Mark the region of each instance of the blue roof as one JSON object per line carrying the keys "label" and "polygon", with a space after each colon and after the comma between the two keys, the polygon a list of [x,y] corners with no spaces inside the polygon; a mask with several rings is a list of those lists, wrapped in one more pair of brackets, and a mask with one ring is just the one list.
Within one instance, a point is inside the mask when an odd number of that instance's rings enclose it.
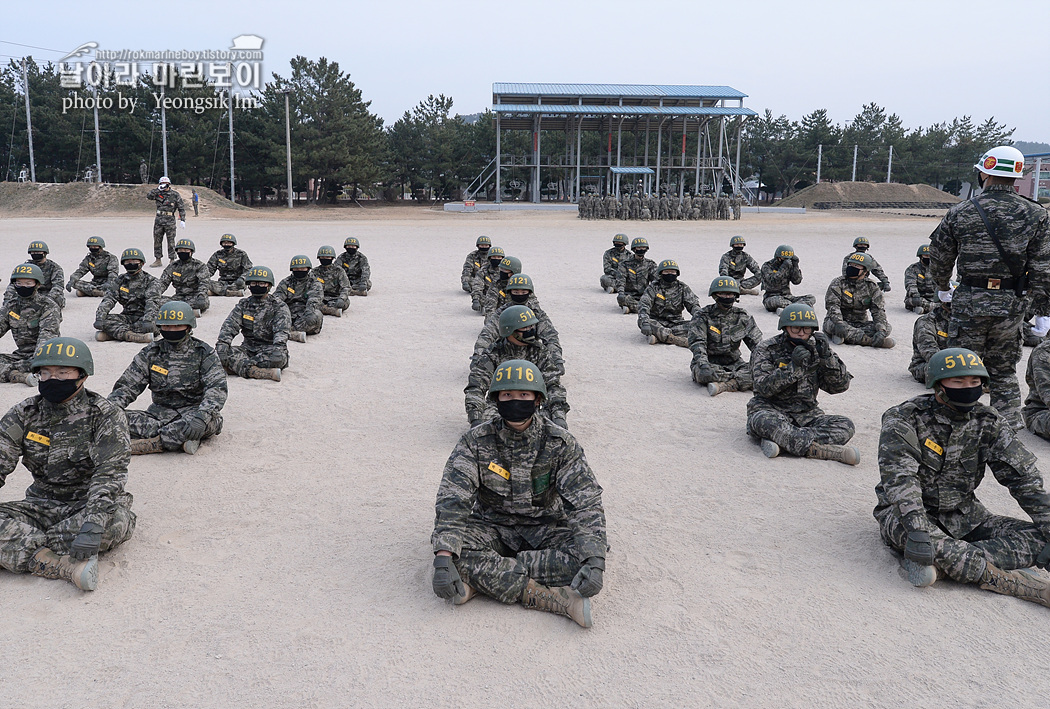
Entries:
{"label": "blue roof", "polygon": [[498,113],[521,114],[568,114],[633,116],[658,115],[687,116],[758,116],[755,111],[742,107],[656,106],[614,106],[535,104],[494,104],[493,111]]}
{"label": "blue roof", "polygon": [[1039,158],[1050,157],[1050,153],[1046,152],[1040,153],[1034,153],[1024,154],[1024,158]]}
{"label": "blue roof", "polygon": [[493,83],[493,94],[598,97],[650,97],[728,99],[742,99],[748,95],[728,86],[684,85],[587,84],[534,83]]}
{"label": "blue roof", "polygon": [[613,174],[639,174],[650,175],[655,174],[652,169],[645,167],[611,167],[610,169]]}

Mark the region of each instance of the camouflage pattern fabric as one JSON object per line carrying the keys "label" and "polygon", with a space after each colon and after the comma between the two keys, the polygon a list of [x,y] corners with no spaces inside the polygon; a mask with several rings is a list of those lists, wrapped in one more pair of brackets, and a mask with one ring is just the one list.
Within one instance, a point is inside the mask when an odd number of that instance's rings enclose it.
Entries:
{"label": "camouflage pattern fabric", "polygon": [[[129,331],[139,333],[151,333],[155,331],[154,320],[162,299],[159,280],[141,269],[133,274],[127,273],[121,274],[114,285],[105,294],[96,311],[96,325],[101,319],[102,327],[98,328],[117,340],[122,340]],[[124,309],[120,314],[111,314],[111,310],[119,303]]]}
{"label": "camouflage pattern fabric", "polygon": [[[117,257],[108,251],[102,250],[96,255],[89,252],[71,276],[73,283],[72,288],[88,295],[99,297],[104,295],[104,291],[115,284],[120,275],[120,269]],[[92,279],[87,281],[84,277],[90,272]]]}
{"label": "camouflage pattern fabric", "polygon": [[499,365],[510,359],[523,359],[535,364],[543,375],[547,390],[547,396],[541,407],[550,417],[564,420],[570,408],[567,402],[566,391],[559,381],[564,364],[555,360],[549,348],[541,341],[523,346],[512,344],[506,338],[502,338],[480,354],[472,357],[467,386],[464,390],[467,419],[472,425],[481,420],[497,416],[496,404],[488,399],[487,394],[492,377]]}
{"label": "camouflage pattern fabric", "polygon": [[605,558],[608,549],[602,490],[588,464],[581,446],[570,433],[537,413],[531,425],[522,432],[511,430],[498,418],[481,424],[463,435],[447,460],[437,494],[435,524],[431,540],[434,552],[447,551],[454,555],[454,563],[465,583],[503,603],[518,603],[529,579],[553,587],[569,585],[585,560],[591,557]]}
{"label": "camouflage pattern fabric", "polygon": [[603,252],[603,274],[600,279],[600,284],[602,288],[606,288],[615,287],[616,280],[619,269],[620,263],[633,255],[628,249],[613,247]]}
{"label": "camouflage pattern fabric", "polygon": [[[44,276],[44,282],[38,286],[38,292],[54,301],[61,310],[66,304],[64,287],[66,282],[63,269],[56,263],[49,259],[41,263],[29,259],[24,263],[37,265],[41,270]],[[5,291],[3,304],[6,308],[13,298],[17,297],[13,281],[11,281]]]}
{"label": "camouflage pattern fabric", "polygon": [[228,251],[221,248],[212,254],[206,265],[208,279],[218,272],[218,279],[209,281],[209,288],[214,295],[226,295],[228,290],[243,290],[245,286],[245,278],[253,266],[251,261],[246,252],[235,246]]}
{"label": "camouflage pattern fabric", "polygon": [[[720,276],[730,276],[737,281],[741,290],[746,290],[758,286],[761,282],[761,267],[755,259],[745,251],[737,252],[731,249],[720,257],[718,272]],[[748,270],[752,271],[753,276],[746,278],[745,276]]]}
{"label": "camouflage pattern fabric", "polygon": [[1028,430],[1042,438],[1050,440],[1050,340],[1045,340],[1032,351],[1029,359],[1026,372],[1026,380],[1029,390],[1022,412],[1024,423]]}
{"label": "camouflage pattern fabric", "polygon": [[787,452],[797,456],[804,456],[813,443],[844,444],[851,439],[855,431],[852,421],[845,416],[825,415],[817,405],[817,391],[822,390],[834,394],[846,391],[852,377],[823,334],[814,332],[805,346],[810,352],[809,366],[800,366],[791,359],[795,347],[783,332],[762,342],[752,351],[751,364],[754,394],[747,407],[747,431],[751,436],[772,440]]}
{"label": "camouflage pattern fabric", "polygon": [[204,439],[221,432],[223,419],[220,413],[226,401],[228,393],[226,374],[214,349],[209,344],[189,335],[184,341],[174,343],[164,340],[153,342],[142,349],[115,384],[108,400],[125,410],[148,387],[153,401],[145,411],[126,410],[131,438],[148,438],[159,436],[165,450],[177,450],[189,439],[190,425],[195,416],[207,426]]}
{"label": "camouflage pattern fabric", "polygon": [[191,257],[188,261],[182,261],[177,258],[165,268],[159,280],[159,287],[162,294],[170,285],[174,285],[174,299],[184,302],[193,308],[203,312],[209,308],[209,273],[205,264],[199,260]]}
{"label": "camouflage pattern fabric", "polygon": [[352,294],[364,293],[370,290],[372,286],[370,279],[370,269],[367,257],[359,251],[353,257],[344,250],[336,259],[335,264],[343,268],[350,282]]}
{"label": "camouflage pattern fabric", "polygon": [[343,310],[349,308],[349,299],[350,283],[343,268],[333,263],[328,265],[320,265],[313,268],[309,274],[322,286],[322,301],[323,305]]}
{"label": "camouflage pattern fabric", "polygon": [[929,271],[929,267],[918,260],[906,269],[904,279],[906,292],[904,302],[905,307],[909,310],[913,310],[918,307],[922,307],[928,311],[937,305],[938,301],[935,285]]}
{"label": "camouflage pattern fabric", "polygon": [[909,366],[909,370],[915,380],[924,385],[926,381],[927,364],[932,356],[937,352],[948,347],[948,327],[950,319],[949,311],[945,308],[938,306],[931,312],[917,318],[913,326],[913,356]]}
{"label": "camouflage pattern fabric", "polygon": [[482,296],[481,305],[481,313],[487,318],[498,310],[502,311],[503,308],[509,304],[514,304],[510,301],[508,290],[506,286],[507,281],[497,279],[491,286],[487,288]]}
{"label": "camouflage pattern fabric", "polygon": [[[564,374],[564,366],[563,355],[558,333],[549,317],[541,307],[535,294],[531,294],[524,305],[533,311],[538,321],[537,326],[537,334],[549,351],[556,364],[559,375]],[[486,317],[485,323],[476,341],[473,354],[478,355],[484,352],[487,348],[500,339],[499,332],[499,317],[505,309],[517,304],[510,302],[506,302],[491,314]]]}
{"label": "camouflage pattern fabric", "polygon": [[825,301],[826,315],[823,324],[823,331],[830,336],[837,335],[842,338],[845,344],[873,346],[872,337],[878,334],[888,336],[892,330],[885,312],[883,295],[879,285],[867,279],[853,280],[842,276],[834,278],[827,289]]}
{"label": "camouflage pattern fabric", "polygon": [[320,283],[315,279],[309,277],[298,279],[290,275],[283,279],[273,291],[273,295],[287,305],[291,314],[292,330],[302,331],[309,335],[314,335],[321,331],[323,323],[323,315],[321,311],[324,291]]}
{"label": "camouflage pattern fabric", "polygon": [[[883,414],[879,448],[880,483],[876,487],[878,503],[872,514],[877,518],[884,543],[903,551],[908,531],[902,521],[909,514],[914,528],[929,532],[933,542],[936,566],[958,582],[973,583],[979,580],[987,562],[1006,570],[1031,567],[1050,537],[1050,501],[1032,455],[1016,438],[1009,424],[988,406],[978,403],[970,413],[959,413],[938,402],[932,393],[893,406]],[[1035,523],[993,515],[973,494],[984,478],[986,466]]]}
{"label": "camouflage pattern fabric", "polygon": [[125,492],[130,443],[126,418],[120,409],[96,393],[83,389],[69,401],[55,405],[38,396],[29,398],[11,408],[0,421],[0,486],[20,461],[34,477],[24,500],[0,503],[0,567],[23,574],[37,549],[46,546],[61,556],[69,553],[73,540],[85,522],[96,523],[104,529],[100,551],[108,551],[130,538],[134,530],[136,517],[131,510],[132,496]]}
{"label": "camouflage pattern fabric", "polygon": [[682,314],[685,309],[691,316],[701,308],[699,301],[688,285],[678,280],[668,285],[658,279],[649,284],[639,301],[637,324],[643,335],[655,334],[658,327],[670,329],[675,335],[686,336],[689,326],[689,321],[683,318]]}
{"label": "camouflage pattern fabric", "polygon": [[486,265],[487,259],[487,250],[483,252],[479,249],[476,249],[467,255],[461,273],[461,284],[464,291],[470,292],[472,283],[478,271]]}
{"label": "camouflage pattern fabric", "polygon": [[763,306],[771,312],[797,302],[801,302],[814,306],[817,299],[812,295],[792,296],[790,287],[792,283],[796,285],[801,283],[803,276],[796,257],[788,260],[774,258],[762,264],[760,271],[763,293]]}
{"label": "camouflage pattern fabric", "polygon": [[855,251],[843,258],[842,269],[842,276],[845,277],[846,273],[846,268],[850,261],[850,256],[856,253],[866,253],[872,261],[872,265],[869,271],[870,275],[875,277],[881,290],[886,291],[891,284],[883,268],[878,263],[876,259],[867,252]]}
{"label": "camouflage pattern fabric", "polygon": [[498,262],[494,267],[492,263],[494,259],[490,259],[488,264],[482,268],[478,270],[471,286],[471,291],[472,301],[477,304],[476,311],[481,312],[483,305],[488,299],[488,292],[494,287],[498,288],[499,278],[499,273]]}
{"label": "camouflage pattern fabric", "polygon": [[[264,368],[284,368],[288,366],[289,356],[287,347],[288,333],[292,326],[290,311],[283,301],[268,294],[262,298],[251,296],[241,299],[234,307],[221,327],[215,349],[221,362],[227,370],[242,377],[246,376],[248,368],[252,366]],[[243,334],[243,343],[234,347],[231,342],[239,334]]]}
{"label": "camouflage pattern fabric", "polygon": [[690,367],[694,381],[700,384],[737,380],[739,391],[746,391],[752,389],[752,380],[749,362],[742,358],[739,345],[743,342],[752,351],[762,342],[762,333],[754,319],[746,310],[735,306],[727,310],[715,303],[698,309],[689,325],[688,336],[689,348],[693,355]]}
{"label": "camouflage pattern fabric", "polygon": [[31,298],[23,298],[15,294],[14,298],[4,306],[3,312],[0,316],[0,337],[10,331],[17,349],[11,355],[0,355],[0,382],[9,382],[12,371],[17,371],[25,373],[30,371],[30,362],[36,350],[38,343],[60,336],[61,313],[55,302],[41,293],[39,286]]}
{"label": "camouflage pattern fabric", "polygon": [[147,194],[147,198],[156,202],[156,214],[153,232],[155,258],[159,259],[163,258],[163,241],[166,237],[169,259],[176,259],[175,242],[176,222],[174,215],[177,210],[179,216],[179,220],[184,221],[186,217],[185,204],[183,199],[177,191],[171,188],[164,190],[153,188]]}
{"label": "camouflage pattern fabric", "polygon": [[647,257],[640,259],[633,255],[621,262],[616,278],[615,287],[617,294],[617,302],[620,307],[627,306],[631,312],[637,312],[639,301],[649,284],[658,277],[656,263]]}

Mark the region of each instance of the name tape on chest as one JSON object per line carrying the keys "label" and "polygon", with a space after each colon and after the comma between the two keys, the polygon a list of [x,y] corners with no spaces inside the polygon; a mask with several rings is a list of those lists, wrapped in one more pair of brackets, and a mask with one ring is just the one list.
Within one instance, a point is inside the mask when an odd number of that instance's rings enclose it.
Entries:
{"label": "name tape on chest", "polygon": [[243,314],[242,317],[244,320],[248,320],[249,321],[254,322],[255,318],[251,315],[247,314]]}
{"label": "name tape on chest", "polygon": [[16,320],[20,320],[21,319],[20,315],[16,313],[13,311],[9,311],[9,315]]}
{"label": "name tape on chest", "polygon": [[218,263],[225,265],[227,263],[226,261],[222,259],[218,259]]}
{"label": "name tape on chest", "polygon": [[490,462],[488,469],[506,480],[510,480],[510,472],[505,469],[494,462]]}
{"label": "name tape on chest", "polygon": [[124,286],[122,286],[118,289],[121,291],[126,293],[130,293],[130,292],[128,288]]}
{"label": "name tape on chest", "polygon": [[715,333],[720,335],[721,334],[721,330],[712,325],[709,325],[709,330]]}
{"label": "name tape on chest", "polygon": [[846,296],[853,297],[853,294],[849,291],[844,290],[843,292]]}
{"label": "name tape on chest", "polygon": [[636,271],[632,269],[628,269],[629,273],[630,273],[633,275],[637,275]]}
{"label": "name tape on chest", "polygon": [[319,277],[316,279],[319,283],[323,284],[325,283],[325,279]]}
{"label": "name tape on chest", "polygon": [[918,278],[925,279],[925,275],[920,273],[916,275]]}
{"label": "name tape on chest", "polygon": [[182,274],[178,272],[174,272],[173,270],[173,276],[180,277],[182,276]]}
{"label": "name tape on chest", "polygon": [[166,376],[169,372],[169,370],[159,366],[155,364],[150,366],[150,370]]}
{"label": "name tape on chest", "polygon": [[931,439],[927,437],[924,442],[925,446],[934,452],[939,455],[943,455],[943,448]]}
{"label": "name tape on chest", "polygon": [[948,337],[948,333],[938,330],[936,335],[947,338]]}
{"label": "name tape on chest", "polygon": [[286,287],[286,290],[289,292],[294,294],[296,292],[295,289],[294,289],[290,287]]}
{"label": "name tape on chest", "polygon": [[33,441],[41,444],[46,446],[50,446],[50,438],[34,432],[30,431],[25,436],[27,440]]}
{"label": "name tape on chest", "polygon": [[662,294],[658,293],[657,292],[656,297],[661,299],[666,300],[666,297]]}
{"label": "name tape on chest", "polygon": [[88,263],[89,267],[93,268],[97,265],[94,263],[90,262]]}

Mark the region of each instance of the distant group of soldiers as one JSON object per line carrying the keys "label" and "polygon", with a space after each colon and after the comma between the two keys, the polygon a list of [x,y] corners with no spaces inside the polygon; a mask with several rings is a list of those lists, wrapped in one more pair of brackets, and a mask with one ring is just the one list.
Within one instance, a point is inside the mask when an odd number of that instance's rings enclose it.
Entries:
{"label": "distant group of soldiers", "polygon": [[742,201],[739,195],[727,196],[723,194],[715,196],[686,193],[681,199],[676,195],[662,192],[659,197],[635,192],[618,198],[612,194],[602,195],[587,193],[581,195],[578,207],[578,218],[585,219],[656,220],[739,220],[741,213]]}

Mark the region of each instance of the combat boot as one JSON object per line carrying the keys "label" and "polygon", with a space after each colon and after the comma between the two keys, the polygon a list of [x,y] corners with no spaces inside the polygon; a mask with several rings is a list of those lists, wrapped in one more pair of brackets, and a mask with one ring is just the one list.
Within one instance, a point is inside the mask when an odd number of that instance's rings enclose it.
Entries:
{"label": "combat boot", "polygon": [[671,334],[666,341],[670,344],[681,347],[686,348],[688,347],[688,341],[687,337]]}
{"label": "combat boot", "polygon": [[893,338],[887,336],[883,340],[879,347],[889,349],[894,347],[896,343]]}
{"label": "combat boot", "polygon": [[98,580],[98,565],[97,556],[93,556],[87,560],[77,561],[68,556],[61,556],[46,547],[41,547],[34,555],[28,566],[29,572],[34,575],[50,579],[63,579],[72,583],[78,588],[85,591],[92,591],[97,588]]}
{"label": "combat boot", "polygon": [[1006,571],[986,562],[986,568],[978,583],[980,588],[1005,595],[1009,595],[1048,607],[1050,607],[1050,582],[1031,570],[1020,570]]}
{"label": "combat boot", "polygon": [[76,295],[79,297],[86,297],[87,294],[82,290],[78,289],[76,291]]}
{"label": "combat boot", "polygon": [[741,294],[752,295],[759,295],[760,291],[759,287],[752,287],[754,288],[741,289]]}
{"label": "combat boot", "polygon": [[245,292],[241,289],[236,289],[228,288],[225,293],[226,296],[239,297],[243,297]]}
{"label": "combat boot", "polygon": [[623,305],[625,306],[621,306],[621,309],[624,315],[629,315],[631,311],[630,310],[629,306]]}
{"label": "combat boot", "polygon": [[614,287],[608,286],[604,288],[604,289],[606,293],[610,294],[614,292],[615,292],[613,288]]}
{"label": "combat boot", "polygon": [[341,309],[331,306],[325,305],[321,307],[321,311],[324,315],[328,316],[341,317]]}
{"label": "combat boot", "polygon": [[721,393],[739,391],[739,387],[738,383],[735,379],[731,379],[724,382],[712,382],[707,384],[707,390],[710,396],[716,396]]}
{"label": "combat boot", "polygon": [[833,460],[852,465],[857,465],[860,461],[859,451],[856,447],[840,445],[812,443],[805,457],[810,458],[826,460]]}
{"label": "combat boot", "polygon": [[113,339],[109,334],[104,331],[97,331],[95,337],[96,341],[102,342],[109,341]]}
{"label": "combat boot", "polygon": [[936,566],[923,564],[903,557],[900,560],[900,565],[907,579],[913,586],[921,588],[930,586],[938,580],[938,571]]}
{"label": "combat boot", "polygon": [[290,330],[287,339],[302,343],[306,343],[307,339],[306,333],[303,331]]}
{"label": "combat boot", "polygon": [[521,601],[525,608],[550,612],[568,617],[584,628],[592,628],[591,607],[590,599],[582,596],[577,592],[567,587],[561,587],[549,588],[540,584],[534,580],[530,579],[523,591]]}
{"label": "combat boot", "polygon": [[832,343],[836,345],[840,345],[843,344],[844,340],[841,336],[837,335],[834,335],[830,338]]}
{"label": "combat boot", "polygon": [[350,293],[351,296],[356,296],[367,297],[368,293],[368,291],[367,290],[357,291],[351,290]]}
{"label": "combat boot", "polygon": [[254,366],[250,366],[246,373],[248,378],[263,379],[270,379],[279,382],[281,381],[281,368],[262,368]]}
{"label": "combat boot", "polygon": [[150,267],[153,268],[157,268],[162,267],[162,259],[160,258],[156,258],[154,262],[152,263]]}
{"label": "combat boot", "polygon": [[147,344],[153,342],[153,336],[149,333],[138,333],[129,331],[125,334],[123,339],[128,342],[133,342]]}
{"label": "combat boot", "polygon": [[463,582],[464,592],[462,595],[456,594],[453,598],[454,605],[463,605],[472,599],[477,593],[475,588]]}
{"label": "combat boot", "polygon": [[198,440],[187,440],[181,445],[182,449],[185,453],[190,455],[194,455],[200,447],[202,441]]}
{"label": "combat boot", "polygon": [[197,319],[198,318],[202,316],[202,312],[199,308],[195,308],[193,309],[194,315]]}
{"label": "combat boot", "polygon": [[159,437],[159,436],[141,439],[131,439],[130,452],[133,455],[160,453],[164,450]]}
{"label": "combat boot", "polygon": [[773,458],[778,457],[781,451],[780,446],[773,441],[768,439],[762,439],[760,445],[762,452],[768,458]]}
{"label": "combat boot", "polygon": [[34,376],[32,383],[27,383],[27,377],[32,377],[33,375],[17,370],[11,370],[7,376],[7,381],[11,383],[24,383],[30,386],[36,386],[36,381]]}

